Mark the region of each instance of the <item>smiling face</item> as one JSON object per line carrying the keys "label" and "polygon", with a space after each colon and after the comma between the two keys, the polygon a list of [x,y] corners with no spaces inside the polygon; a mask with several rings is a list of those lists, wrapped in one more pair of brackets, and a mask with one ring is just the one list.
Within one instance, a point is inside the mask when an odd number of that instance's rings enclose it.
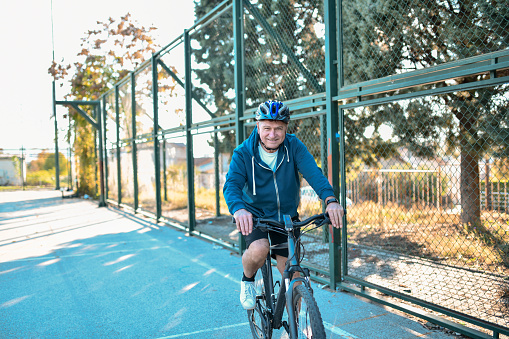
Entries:
{"label": "smiling face", "polygon": [[287,124],[281,121],[262,120],[257,122],[258,130],[262,145],[263,149],[270,153],[276,152],[278,147],[284,141],[286,134],[287,128]]}

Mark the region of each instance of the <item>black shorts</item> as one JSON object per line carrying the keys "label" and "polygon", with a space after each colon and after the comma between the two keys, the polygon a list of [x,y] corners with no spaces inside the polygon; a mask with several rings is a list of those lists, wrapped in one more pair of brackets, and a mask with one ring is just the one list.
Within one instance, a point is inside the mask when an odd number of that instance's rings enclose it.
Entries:
{"label": "black shorts", "polygon": [[[286,243],[288,239],[288,235],[273,231],[265,232],[258,229],[254,228],[252,232],[245,237],[246,244],[246,248],[249,248],[249,245],[253,242],[260,239],[270,239],[270,245],[276,245]],[[277,254],[286,258],[288,257],[288,248],[284,248],[280,249],[271,249],[271,257],[275,259]],[[300,234],[300,229],[295,229],[294,232],[297,238]]]}

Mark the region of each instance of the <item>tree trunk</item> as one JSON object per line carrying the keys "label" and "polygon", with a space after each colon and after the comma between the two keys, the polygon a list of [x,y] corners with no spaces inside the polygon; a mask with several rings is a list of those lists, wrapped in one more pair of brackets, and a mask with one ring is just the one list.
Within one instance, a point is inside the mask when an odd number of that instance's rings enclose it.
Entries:
{"label": "tree trunk", "polygon": [[479,157],[475,151],[471,149],[470,145],[465,145],[465,142],[462,142],[461,149],[461,202],[462,206],[461,219],[462,224],[466,224],[470,228],[480,225],[480,202],[479,167],[478,163]]}

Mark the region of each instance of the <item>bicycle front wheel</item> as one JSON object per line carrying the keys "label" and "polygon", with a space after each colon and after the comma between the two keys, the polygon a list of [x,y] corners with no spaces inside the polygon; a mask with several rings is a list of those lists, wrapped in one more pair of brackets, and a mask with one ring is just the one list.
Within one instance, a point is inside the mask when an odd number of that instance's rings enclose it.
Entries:
{"label": "bicycle front wheel", "polygon": [[270,321],[270,316],[271,312],[269,306],[271,303],[271,298],[269,286],[270,282],[267,265],[264,265],[260,270],[262,274],[261,281],[256,282],[260,286],[261,292],[257,299],[255,309],[247,311],[252,334],[254,339],[271,339],[272,335],[272,325]]}
{"label": "bicycle front wheel", "polygon": [[302,284],[294,288],[293,302],[292,300],[297,328],[297,338],[313,338],[315,339],[326,338],[326,336],[321,315],[315,300],[310,290]]}

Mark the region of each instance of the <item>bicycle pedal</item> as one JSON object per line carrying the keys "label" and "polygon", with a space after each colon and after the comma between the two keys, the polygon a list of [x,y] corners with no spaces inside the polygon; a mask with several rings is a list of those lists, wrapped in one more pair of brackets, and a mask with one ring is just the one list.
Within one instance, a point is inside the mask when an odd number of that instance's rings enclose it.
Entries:
{"label": "bicycle pedal", "polygon": [[283,321],[282,324],[284,328],[288,334],[290,333],[289,326],[287,321]]}

